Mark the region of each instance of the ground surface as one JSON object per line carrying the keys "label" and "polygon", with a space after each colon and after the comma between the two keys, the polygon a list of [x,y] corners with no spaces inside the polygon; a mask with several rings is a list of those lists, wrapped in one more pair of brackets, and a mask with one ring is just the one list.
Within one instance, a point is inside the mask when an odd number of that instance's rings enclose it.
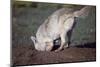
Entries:
{"label": "ground surface", "polygon": [[81,62],[90,61],[95,61],[96,59],[96,49],[94,48],[82,48],[72,47],[68,48],[56,53],[54,51],[50,52],[42,52],[36,51],[33,47],[35,46],[27,45],[16,45],[18,46],[13,46],[12,56],[12,60],[14,65],[29,65],[34,64],[32,65],[37,64],[42,64],[57,63],[62,63],[67,62],[65,63],[74,62],[80,62],[83,61]]}

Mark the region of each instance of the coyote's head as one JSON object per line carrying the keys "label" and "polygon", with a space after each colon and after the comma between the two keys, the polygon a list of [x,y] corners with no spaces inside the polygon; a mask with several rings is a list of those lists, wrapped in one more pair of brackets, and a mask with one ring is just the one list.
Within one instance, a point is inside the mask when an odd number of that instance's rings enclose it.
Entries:
{"label": "coyote's head", "polygon": [[41,51],[51,51],[52,50],[52,46],[51,45],[50,46],[48,42],[46,43],[42,42],[38,42],[37,38],[33,36],[31,36],[31,39],[33,42],[36,50]]}

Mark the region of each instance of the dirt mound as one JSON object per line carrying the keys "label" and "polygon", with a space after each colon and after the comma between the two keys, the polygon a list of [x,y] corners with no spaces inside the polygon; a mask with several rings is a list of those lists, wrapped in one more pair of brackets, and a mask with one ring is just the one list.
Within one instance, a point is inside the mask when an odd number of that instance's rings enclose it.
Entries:
{"label": "dirt mound", "polygon": [[63,63],[78,62],[93,61],[97,60],[96,59],[96,49],[94,48],[82,48],[78,47],[77,49],[77,47],[73,47],[65,49],[59,52],[53,52],[55,51],[49,52],[45,52],[37,51],[33,48],[35,47],[31,45],[18,45],[16,46],[12,46],[12,63],[14,66],[19,65],[27,65],[42,64],[46,64],[59,63]]}

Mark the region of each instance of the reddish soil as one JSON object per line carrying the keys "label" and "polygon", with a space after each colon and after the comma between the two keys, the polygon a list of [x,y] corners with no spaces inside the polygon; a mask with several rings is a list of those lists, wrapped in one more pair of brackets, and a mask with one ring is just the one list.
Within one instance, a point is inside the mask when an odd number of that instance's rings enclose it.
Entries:
{"label": "reddish soil", "polygon": [[12,63],[14,66],[19,65],[27,65],[42,64],[46,64],[59,63],[63,63],[78,62],[92,61],[96,61],[96,49],[94,48],[83,48],[71,47],[63,50],[59,52],[53,52],[55,51],[49,52],[43,52],[37,51],[33,48],[35,47],[31,45],[18,45],[16,46],[12,46]]}

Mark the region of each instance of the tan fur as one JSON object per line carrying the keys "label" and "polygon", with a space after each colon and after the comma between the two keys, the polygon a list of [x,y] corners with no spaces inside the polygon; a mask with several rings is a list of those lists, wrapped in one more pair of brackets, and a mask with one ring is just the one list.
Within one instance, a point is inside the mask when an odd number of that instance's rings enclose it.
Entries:
{"label": "tan fur", "polygon": [[[54,51],[59,51],[63,49],[66,41],[65,38],[67,32],[72,29],[72,27],[74,23],[74,17],[78,17],[82,15],[86,16],[84,15],[87,14],[88,9],[86,9],[90,7],[87,6],[79,10],[75,10],[67,8],[63,8],[56,11],[46,19],[44,23],[41,25],[40,26],[37,31],[36,36],[36,38],[32,36],[31,37],[31,38],[34,43],[36,49],[40,51],[51,51],[54,45],[53,42],[54,40],[60,37],[61,39],[61,43],[60,47],[56,50]],[[68,47],[68,44],[65,45]],[[37,42],[34,41],[35,39],[36,41]]]}

